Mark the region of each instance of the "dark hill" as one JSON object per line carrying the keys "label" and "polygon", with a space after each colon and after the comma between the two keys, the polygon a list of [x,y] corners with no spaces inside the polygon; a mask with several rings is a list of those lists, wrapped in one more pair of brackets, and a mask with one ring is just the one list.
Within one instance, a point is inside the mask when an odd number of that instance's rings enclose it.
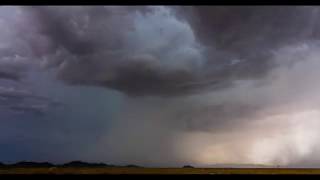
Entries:
{"label": "dark hill", "polygon": [[23,162],[19,162],[11,165],[9,166],[20,167],[53,167],[54,165],[50,163],[46,162],[33,162],[21,161]]}
{"label": "dark hill", "polygon": [[120,167],[137,168],[141,168],[141,166],[131,164],[124,166],[118,166],[102,163],[91,163],[80,161],[73,161],[63,164],[52,164],[48,162],[34,162],[26,161],[22,161],[16,163],[7,165],[0,162],[0,166],[17,167]]}
{"label": "dark hill", "polygon": [[190,165],[187,165],[183,166],[183,168],[194,168],[194,167]]}
{"label": "dark hill", "polygon": [[130,164],[130,165],[125,166],[125,167],[134,168],[140,168],[140,166]]}
{"label": "dark hill", "polygon": [[61,166],[66,167],[109,167],[113,165],[109,165],[102,163],[90,163],[79,161],[71,161],[73,162],[66,163]]}

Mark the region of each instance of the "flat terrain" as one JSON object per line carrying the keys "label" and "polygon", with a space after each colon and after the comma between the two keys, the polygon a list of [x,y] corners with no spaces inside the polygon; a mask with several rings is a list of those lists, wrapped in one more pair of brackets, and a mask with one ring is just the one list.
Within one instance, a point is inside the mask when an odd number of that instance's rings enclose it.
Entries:
{"label": "flat terrain", "polygon": [[79,168],[79,167],[75,168],[71,167],[59,167],[43,168],[45,167],[37,168],[30,167],[24,168],[17,167],[11,168],[0,168],[0,175],[3,174],[320,174],[320,169],[296,169],[274,168],[134,168],[112,167],[103,167],[99,168],[87,167],[89,168],[83,167]]}

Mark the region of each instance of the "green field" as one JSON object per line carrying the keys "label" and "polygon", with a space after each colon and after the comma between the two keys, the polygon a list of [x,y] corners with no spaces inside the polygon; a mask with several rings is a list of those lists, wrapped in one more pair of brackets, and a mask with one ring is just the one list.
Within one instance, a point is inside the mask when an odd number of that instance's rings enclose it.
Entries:
{"label": "green field", "polygon": [[89,168],[83,167],[79,168],[67,167],[35,168],[31,167],[25,168],[12,167],[10,168],[0,168],[0,174],[320,174],[320,169],[296,169],[274,168],[133,168],[111,167],[94,168],[90,167]]}

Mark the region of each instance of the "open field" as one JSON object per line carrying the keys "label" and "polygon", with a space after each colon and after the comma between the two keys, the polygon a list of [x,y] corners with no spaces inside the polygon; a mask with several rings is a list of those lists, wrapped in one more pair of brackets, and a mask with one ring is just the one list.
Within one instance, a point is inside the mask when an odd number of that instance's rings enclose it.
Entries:
{"label": "open field", "polygon": [[320,174],[320,169],[293,169],[277,168],[279,169],[273,168],[133,168],[111,167],[94,168],[88,167],[89,168],[83,167],[79,168],[67,167],[59,167],[43,168],[45,167],[37,168],[30,167],[26,168],[15,167],[13,168],[0,168],[0,175],[3,174]]}

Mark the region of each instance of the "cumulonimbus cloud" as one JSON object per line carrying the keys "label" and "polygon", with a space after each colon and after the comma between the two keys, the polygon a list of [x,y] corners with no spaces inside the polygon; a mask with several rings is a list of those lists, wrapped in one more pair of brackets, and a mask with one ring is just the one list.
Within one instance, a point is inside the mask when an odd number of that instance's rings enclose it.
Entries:
{"label": "cumulonimbus cloud", "polygon": [[[30,41],[33,47],[41,45],[42,51],[37,50],[36,54],[40,56],[45,66],[57,68],[59,78],[70,84],[83,84],[101,86],[117,89],[130,95],[176,95],[199,91],[209,87],[216,88],[229,86],[235,80],[263,76],[275,65],[272,60],[273,52],[277,49],[293,43],[317,39],[319,26],[316,19],[319,15],[317,7],[265,7],[261,8],[249,7],[172,7],[143,7],[139,8],[119,7],[31,7],[25,9],[35,27],[33,36],[41,39],[36,42]],[[209,16],[212,21],[205,21]]]}

